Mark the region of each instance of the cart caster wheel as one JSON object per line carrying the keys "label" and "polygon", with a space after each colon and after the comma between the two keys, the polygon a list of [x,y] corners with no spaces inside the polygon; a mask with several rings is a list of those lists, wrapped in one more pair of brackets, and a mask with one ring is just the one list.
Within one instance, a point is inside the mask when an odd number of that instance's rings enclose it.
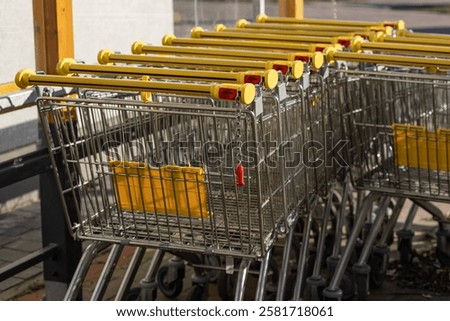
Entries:
{"label": "cart caster wheel", "polygon": [[124,301],[139,301],[141,290],[140,288],[133,288],[129,290],[124,299]]}
{"label": "cart caster wheel", "polygon": [[436,253],[436,257],[439,262],[442,266],[450,266],[450,221],[441,224],[444,226],[439,228],[439,229],[436,233],[437,240]]}
{"label": "cart caster wheel", "polygon": [[363,301],[367,300],[369,293],[369,284],[371,268],[368,264],[364,264],[358,265],[355,264],[353,267],[353,272],[355,281],[356,289],[356,293],[358,300]]}
{"label": "cart caster wheel", "polygon": [[450,256],[437,248],[436,251],[436,257],[440,264],[444,266],[450,266]]}
{"label": "cart caster wheel", "polygon": [[356,294],[359,301],[366,301],[368,298],[368,293],[369,295],[368,288],[368,281],[369,283],[368,276],[366,275],[357,275],[356,278]]}
{"label": "cart caster wheel", "polygon": [[129,290],[129,291],[124,299],[124,301],[132,301],[151,300],[156,300],[157,296],[157,288],[153,289],[151,293],[151,297],[148,297],[150,296],[144,294],[144,296],[143,298],[142,291],[147,291],[144,289],[142,289],[139,287],[136,288],[133,288]]}
{"label": "cart caster wheel", "polygon": [[353,277],[351,272],[347,271],[343,274],[342,281],[341,280],[340,288],[342,291],[342,300],[349,300],[353,298],[354,294],[354,282]]}
{"label": "cart caster wheel", "polygon": [[184,271],[180,270],[177,270],[176,275],[172,278],[169,277],[169,266],[161,266],[159,270],[156,278],[159,289],[167,298],[174,298],[178,296],[182,291],[183,287]]}
{"label": "cart caster wheel", "polygon": [[284,300],[292,300],[296,283],[297,275],[293,273],[290,273],[287,277],[285,289],[284,294]]}
{"label": "cart caster wheel", "polygon": [[398,250],[400,254],[400,262],[404,264],[408,264],[412,262],[413,256],[412,244],[412,240],[413,239],[410,238],[406,239],[402,239],[399,241]]}
{"label": "cart caster wheel", "polygon": [[370,288],[375,289],[380,288],[384,282],[386,277],[386,273],[388,266],[389,257],[388,253],[373,253],[370,258],[368,263],[371,269],[370,272],[370,277],[369,282]]}
{"label": "cart caster wheel", "polygon": [[234,299],[235,288],[236,282],[236,278],[235,274],[228,274],[224,271],[220,271],[217,277],[217,283],[218,293],[222,300],[226,301],[230,301]]}
{"label": "cart caster wheel", "polygon": [[279,276],[279,269],[277,263],[277,261],[272,257],[270,257],[269,262],[269,271],[267,276],[267,280],[265,289],[267,294],[273,293],[277,291]]}
{"label": "cart caster wheel", "polygon": [[385,280],[387,268],[383,262],[384,261],[381,257],[377,255],[373,255],[369,261],[369,264],[371,268],[370,277],[370,286],[372,289],[376,289],[381,287]]}
{"label": "cart caster wheel", "polygon": [[[217,267],[221,266],[220,265],[220,263],[217,257],[212,255],[207,255],[206,258],[205,257],[208,266]],[[209,282],[211,283],[215,283],[217,280],[218,275],[217,270],[213,268],[213,269],[208,270]]]}
{"label": "cart caster wheel", "polygon": [[192,287],[189,294],[189,301],[204,301],[208,299],[208,285],[206,284],[196,284],[192,286]]}

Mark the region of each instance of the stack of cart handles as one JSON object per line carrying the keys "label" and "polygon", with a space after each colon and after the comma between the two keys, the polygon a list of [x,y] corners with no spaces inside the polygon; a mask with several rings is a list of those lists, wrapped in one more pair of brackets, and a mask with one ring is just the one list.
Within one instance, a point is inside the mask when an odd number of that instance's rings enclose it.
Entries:
{"label": "stack of cart handles", "polygon": [[189,47],[163,46],[149,45],[141,41],[137,41],[132,44],[131,49],[132,53],[137,55],[146,54],[170,54],[186,56],[199,56],[230,59],[241,59],[264,60],[272,60],[301,61],[315,70],[320,69],[323,65],[324,61],[322,52],[295,52],[291,53],[249,50],[231,49],[222,48],[202,47]]}
{"label": "stack of cart handles", "polygon": [[209,71],[176,69],[126,66],[110,65],[94,65],[78,63],[73,59],[69,58],[65,58],[60,61],[56,68],[57,73],[61,75],[84,74],[92,74],[121,76],[140,77],[146,76],[153,78],[184,80],[210,82],[226,82],[240,84],[251,83],[255,85],[261,85],[269,89],[273,89],[277,85],[278,79],[278,74],[274,69],[270,69],[262,71],[232,72]]}
{"label": "stack of cart handles", "polygon": [[304,69],[303,63],[296,61],[277,60],[271,61],[262,61],[246,60],[228,59],[206,58],[185,57],[154,55],[145,55],[117,54],[110,50],[105,49],[98,52],[98,61],[100,64],[119,63],[168,66],[187,67],[194,67],[202,69],[217,69],[231,71],[266,70],[274,69],[282,72],[283,75],[289,75],[297,80],[302,76]]}
{"label": "stack of cart handles", "polygon": [[[162,43],[165,46],[189,46],[196,47],[201,46],[208,47],[231,48],[250,49],[254,50],[285,51],[316,51],[311,48],[315,48],[316,44],[309,44],[275,41],[260,41],[254,40],[250,41],[235,39],[210,39],[188,38],[179,38],[172,34],[168,34],[163,38]],[[326,46],[326,44],[321,44],[322,46]]]}
{"label": "stack of cart handles", "polygon": [[123,79],[90,78],[86,77],[59,76],[53,75],[40,75],[29,69],[23,69],[16,74],[15,83],[21,88],[26,88],[33,85],[62,86],[81,88],[88,88],[104,90],[135,91],[144,93],[151,92],[178,94],[197,96],[205,96],[220,100],[238,101],[243,104],[247,105],[252,103],[256,94],[256,90],[254,85],[250,83],[242,84],[207,84],[185,83],[165,82]]}
{"label": "stack of cart handles", "polygon": [[[300,19],[259,15],[254,24],[242,19],[236,23],[236,28],[227,28],[223,25],[216,26],[215,31],[206,31],[199,27],[194,28],[191,33],[191,38],[178,38],[173,35],[166,35],[163,39],[163,46],[151,46],[141,42],[135,42],[132,46],[132,54],[119,54],[109,50],[101,50],[98,55],[98,62],[105,66],[76,64],[73,60],[62,60],[58,66],[58,72],[63,75],[83,73],[106,75],[118,75],[132,77],[149,77],[140,80],[39,75],[30,70],[22,70],[16,76],[16,84],[20,87],[25,88],[31,85],[58,85],[98,89],[139,91],[144,93],[153,92],[206,96],[221,100],[236,100],[244,104],[249,104],[254,100],[256,93],[254,85],[261,85],[268,89],[273,89],[279,81],[273,70],[278,71],[292,79],[301,79],[305,69],[315,71],[336,61],[343,61],[431,68],[428,70],[446,69],[450,68],[449,55],[450,36],[438,36],[425,39],[406,30],[404,20],[379,22],[327,20],[323,19]],[[148,80],[148,78],[186,80],[198,82],[179,83]],[[150,67],[138,67],[110,66],[111,63],[139,64]],[[207,69],[207,71],[174,69],[185,68]],[[294,31],[302,31],[305,35],[296,35]],[[428,57],[418,57],[423,53]],[[283,30],[290,31],[282,35]],[[335,35],[342,31],[342,36]]]}

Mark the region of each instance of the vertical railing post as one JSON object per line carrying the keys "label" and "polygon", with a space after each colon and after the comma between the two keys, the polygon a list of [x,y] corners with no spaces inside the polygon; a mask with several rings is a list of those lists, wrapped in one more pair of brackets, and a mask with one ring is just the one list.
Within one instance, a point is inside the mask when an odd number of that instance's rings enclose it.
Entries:
{"label": "vertical railing post", "polygon": [[303,19],[304,17],[304,0],[278,0],[278,5],[279,13],[278,13],[280,17],[292,17],[298,19]]}
{"label": "vertical railing post", "polygon": [[[46,295],[46,300],[62,300],[82,254],[81,243],[73,239],[67,228],[61,200],[53,172],[49,171],[40,175],[40,189],[42,232],[42,241],[44,247],[51,243],[58,244],[58,253],[55,257],[44,261],[44,276]],[[33,10],[36,69],[48,73],[55,73],[57,63],[62,57],[74,57],[72,11],[72,0],[33,0]]]}

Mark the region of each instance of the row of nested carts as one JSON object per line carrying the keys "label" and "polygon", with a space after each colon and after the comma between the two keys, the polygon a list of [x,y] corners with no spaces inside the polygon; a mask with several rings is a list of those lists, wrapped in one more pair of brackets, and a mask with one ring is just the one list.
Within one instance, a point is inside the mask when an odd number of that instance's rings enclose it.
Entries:
{"label": "row of nested carts", "polygon": [[[85,64],[66,57],[56,67],[58,75],[48,75],[25,69],[16,74],[16,84],[23,88],[35,85],[40,94],[37,105],[52,161],[56,183],[62,199],[68,228],[76,239],[89,241],[64,299],[71,300],[78,296],[89,267],[100,250],[111,246],[108,258],[90,299],[103,299],[118,259],[125,245],[135,249],[115,295],[117,301],[135,297],[151,301],[160,293],[169,298],[177,298],[183,290],[186,266],[194,267],[188,300],[209,299],[208,284],[216,281],[220,298],[224,300],[262,299],[278,300],[367,299],[371,288],[381,286],[385,278],[391,245],[396,234],[401,262],[410,263],[413,251],[413,218],[420,206],[437,222],[436,256],[442,266],[450,264],[450,222],[437,204],[450,202],[450,58],[450,36],[418,33],[406,29],[403,21],[383,22],[295,19],[259,15],[254,23],[241,18],[233,28],[218,24],[213,32],[194,27],[190,38],[164,37],[160,46],[134,41],[130,54],[103,49],[98,54],[98,64]],[[67,97],[52,97],[52,86],[77,88],[76,93]],[[132,287],[140,268],[147,269],[138,289]],[[153,249],[152,258],[146,268],[143,259],[147,249]],[[407,217],[400,223],[401,212]],[[406,201],[413,204],[408,210]]]}

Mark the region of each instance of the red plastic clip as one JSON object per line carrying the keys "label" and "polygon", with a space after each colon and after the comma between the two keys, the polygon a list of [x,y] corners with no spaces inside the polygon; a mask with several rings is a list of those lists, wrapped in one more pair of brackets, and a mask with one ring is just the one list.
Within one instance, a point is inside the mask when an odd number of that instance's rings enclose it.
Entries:
{"label": "red plastic clip", "polygon": [[236,185],[240,187],[245,186],[244,173],[244,168],[242,164],[240,163],[239,162],[236,166],[235,170],[236,180]]}

